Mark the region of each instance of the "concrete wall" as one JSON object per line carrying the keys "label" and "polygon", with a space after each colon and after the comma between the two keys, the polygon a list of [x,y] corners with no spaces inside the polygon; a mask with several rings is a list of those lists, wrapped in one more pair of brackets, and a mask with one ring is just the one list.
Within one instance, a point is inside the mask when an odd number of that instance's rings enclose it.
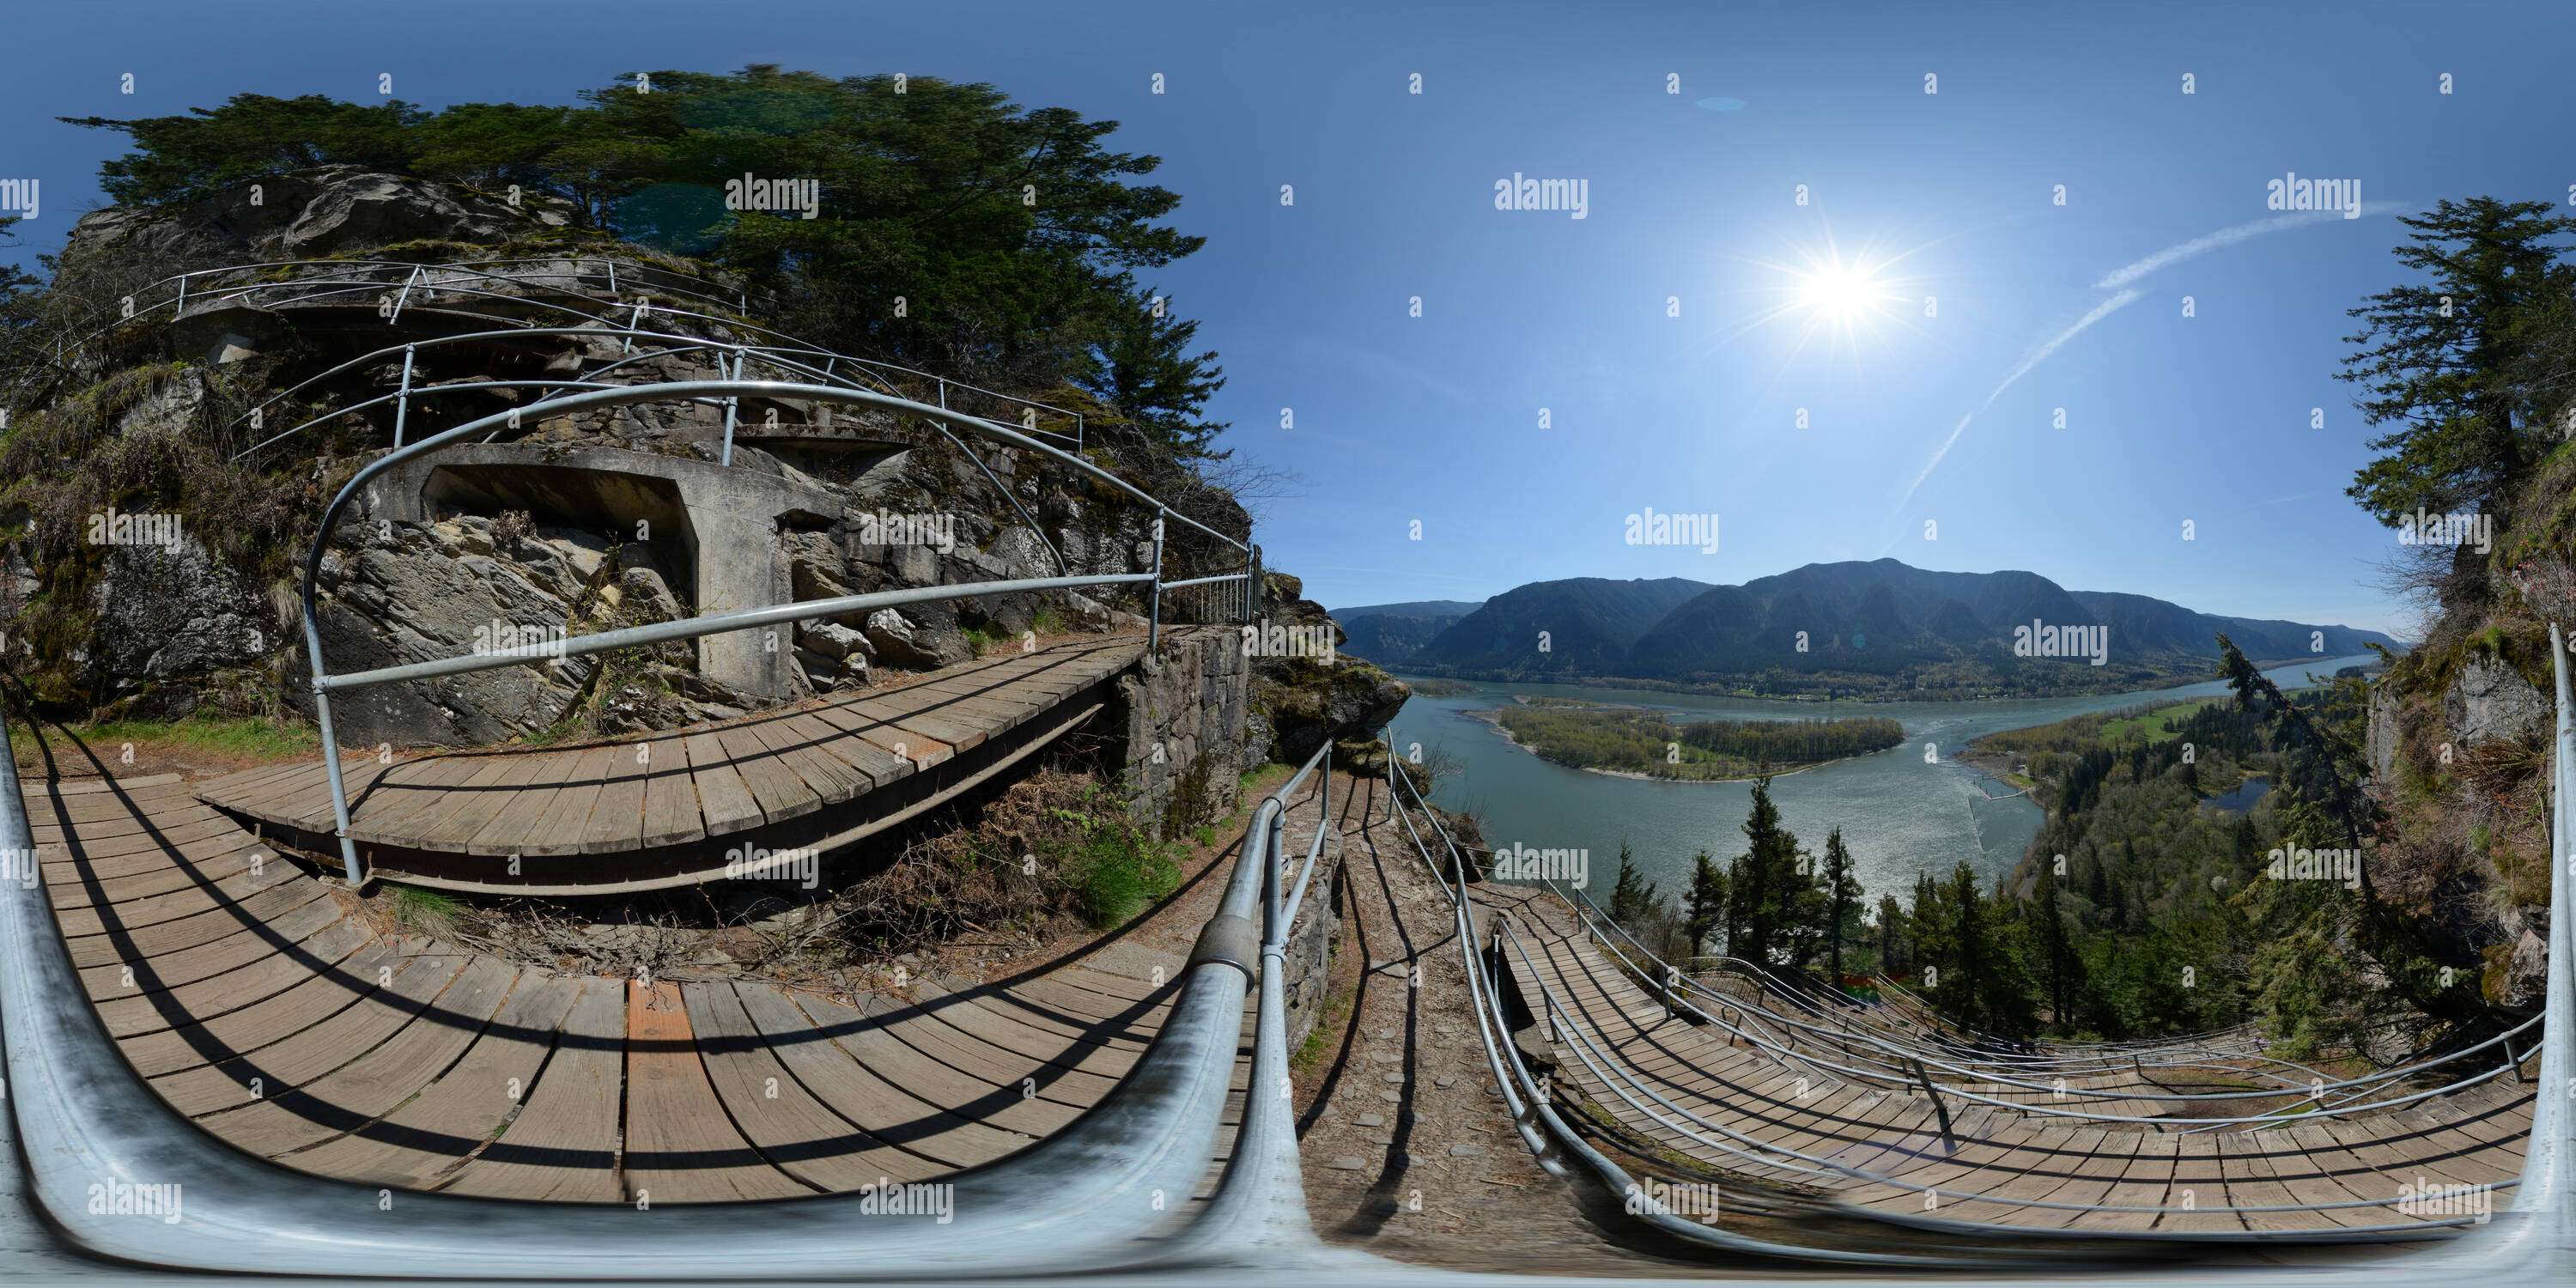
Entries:
{"label": "concrete wall", "polygon": [[[779,536],[792,520],[820,525],[839,515],[842,503],[829,492],[779,476],[681,457],[603,447],[515,444],[458,445],[397,467],[371,485],[366,500],[370,517],[417,521],[428,520],[433,491],[448,490],[455,499],[613,519],[622,525],[642,518],[653,522],[657,541],[674,520],[682,530],[667,535],[684,545],[693,570],[690,600],[702,615],[744,610],[793,601],[790,571]],[[770,698],[793,698],[791,635],[781,627],[778,647],[765,649],[761,630],[704,636],[696,640],[701,674],[749,694]]]}

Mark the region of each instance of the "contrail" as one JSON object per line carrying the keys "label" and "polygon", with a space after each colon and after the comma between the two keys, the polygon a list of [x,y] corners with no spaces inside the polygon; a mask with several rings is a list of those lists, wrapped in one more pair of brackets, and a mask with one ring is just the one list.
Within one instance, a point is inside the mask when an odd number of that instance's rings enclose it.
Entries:
{"label": "contrail", "polygon": [[[2095,289],[2116,289],[2165,266],[2234,244],[2261,234],[2344,217],[2339,210],[2301,212],[2273,217],[2226,228],[2161,251],[2114,271],[2095,284]],[[2404,202],[2370,202],[2360,204],[2359,211],[2366,215],[2389,213],[2409,208]]]}
{"label": "contrail", "polygon": [[2001,381],[1979,406],[1963,418],[1910,485],[1899,504],[1901,509],[1947,454],[1974,416],[1988,409],[2004,391],[2071,339],[2095,323],[2140,298],[2142,294],[2134,290],[2121,290],[2118,294],[2098,305],[2064,331],[2042,345]]}

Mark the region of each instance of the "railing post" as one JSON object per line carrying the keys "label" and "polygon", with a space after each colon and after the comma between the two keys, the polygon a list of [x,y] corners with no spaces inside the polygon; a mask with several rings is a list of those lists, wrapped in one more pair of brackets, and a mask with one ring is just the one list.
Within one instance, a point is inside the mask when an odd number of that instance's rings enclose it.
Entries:
{"label": "railing post", "polygon": [[1154,547],[1153,568],[1154,578],[1150,604],[1149,629],[1149,657],[1159,645],[1159,615],[1163,574],[1163,550],[1165,534],[1164,509],[1158,506],[1153,532]]}
{"label": "railing post", "polygon": [[1959,1147],[1953,1132],[1950,1118],[1937,1088],[1928,1077],[1928,1072],[1920,1058],[1911,1058],[1917,1078],[1932,1100],[1938,1119],[1943,1140],[1951,1152],[1955,1153]]}
{"label": "railing post", "polygon": [[[726,400],[726,407],[721,465],[729,466],[736,423],[738,398],[729,395]],[[744,361],[742,349],[738,348],[734,351],[734,358],[730,379],[740,381]]]}
{"label": "railing post", "polygon": [[1265,901],[1264,946],[1283,944],[1288,930],[1279,924],[1284,876],[1282,869],[1285,859],[1283,838],[1287,806],[1284,800],[1270,818],[1263,858],[1265,873]]}
{"label": "railing post", "polygon": [[397,417],[394,432],[393,445],[398,448],[404,445],[407,418],[408,396],[411,390],[414,368],[415,346],[407,344],[404,351],[404,359],[397,405]]}
{"label": "railing post", "polygon": [[414,266],[400,294],[388,319],[389,325],[398,324],[400,313],[407,302],[408,293],[420,276],[420,266]]}
{"label": "railing post", "polygon": [[605,262],[607,263],[609,290],[613,301],[618,293],[618,287],[615,262],[613,258],[608,258]]}

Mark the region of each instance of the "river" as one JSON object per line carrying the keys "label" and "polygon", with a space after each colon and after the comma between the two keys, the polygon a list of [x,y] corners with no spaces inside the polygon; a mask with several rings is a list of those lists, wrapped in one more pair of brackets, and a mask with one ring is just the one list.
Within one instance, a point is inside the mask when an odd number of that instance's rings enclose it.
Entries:
{"label": "river", "polygon": [[[2215,695],[2225,690],[2218,681],[2137,693],[2091,697],[1924,703],[1821,703],[1680,694],[1542,683],[1477,682],[1481,692],[1449,698],[1414,695],[1390,724],[1388,738],[1401,754],[1413,743],[1445,751],[1465,768],[1435,789],[1434,802],[1480,815],[1493,845],[1588,849],[1596,894],[1606,896],[1623,839],[1645,875],[1670,895],[1687,891],[1693,853],[1704,847],[1721,860],[1743,852],[1750,782],[1685,783],[1622,779],[1555,765],[1507,742],[1495,728],[1461,713],[1505,705],[1515,693],[1654,705],[1687,718],[1761,719],[1882,716],[1899,720],[1909,738],[1896,748],[1775,777],[1771,793],[1787,827],[1819,854],[1830,827],[1841,826],[1871,906],[1882,892],[1909,901],[1917,873],[1947,874],[1965,858],[1987,883],[2014,866],[2042,824],[2042,812],[2024,796],[1997,800],[2013,788],[1949,758],[1969,738],[2157,700]],[[2265,673],[2285,690],[2306,685],[2306,676],[2377,660],[2365,655],[2298,664]],[[1925,743],[1937,748],[1938,763],[1926,763]]]}

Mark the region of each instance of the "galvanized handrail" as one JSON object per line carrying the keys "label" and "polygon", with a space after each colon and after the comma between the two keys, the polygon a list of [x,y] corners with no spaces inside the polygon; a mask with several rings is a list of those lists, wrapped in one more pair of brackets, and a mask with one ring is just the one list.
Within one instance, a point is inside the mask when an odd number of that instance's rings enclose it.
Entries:
{"label": "galvanized handrail", "polygon": [[[1095,464],[991,422],[891,396],[850,388],[762,381],[718,380],[617,387],[549,399],[548,410],[564,414],[666,399],[758,397],[846,403],[912,415],[982,434],[1045,456],[1156,507],[1154,569],[1152,573],[956,584],[788,604],[631,628],[563,642],[543,650],[501,650],[334,677],[326,669],[318,623],[317,590],[329,538],[342,512],[367,482],[395,466],[505,425],[523,411],[500,412],[441,432],[380,456],[357,470],[321,514],[302,578],[300,603],[312,676],[311,685],[345,878],[354,886],[365,880],[353,837],[344,776],[328,699],[334,689],[547,661],[558,655],[701,636],[902,603],[1084,585],[1148,582],[1156,609],[1149,622],[1149,650],[1158,647],[1164,521],[1175,518],[1242,550],[1250,548],[1185,517]],[[1256,572],[1237,575],[1251,585]]]}
{"label": "galvanized handrail", "polygon": [[[386,268],[410,270],[410,277],[400,285],[406,298],[415,285],[433,293],[476,295],[533,303],[605,324],[609,319],[564,305],[504,292],[481,291],[455,284],[456,277],[515,283],[570,278],[577,286],[557,289],[563,294],[597,299],[577,285],[587,277],[578,266],[594,260],[606,266],[611,307],[625,307],[627,300],[616,290],[617,257],[573,255],[448,262],[436,264],[364,259],[279,261],[190,271],[146,284],[125,296],[129,300],[156,287],[177,282],[177,294],[129,312],[67,345],[74,351],[107,333],[173,304],[184,314],[189,279],[270,269],[311,267],[341,272]],[[1080,451],[1086,414],[879,360],[835,354],[739,316],[728,317],[663,306],[660,313],[759,333],[788,343],[752,347],[808,354],[858,366],[872,373],[896,372],[936,384],[944,404],[947,389],[955,388],[1073,420],[1076,429],[1069,437]],[[283,288],[337,288],[284,302],[308,303],[330,295],[396,287],[396,282],[375,279],[335,280],[326,276],[281,278],[216,288],[217,298],[232,299]],[[682,296],[715,304],[728,303],[719,297],[664,283],[643,284],[643,309],[650,310],[653,296]],[[573,273],[506,273],[478,271],[487,266],[561,264],[575,265]],[[448,277],[443,281],[420,282],[423,271]],[[682,276],[658,265],[641,266],[668,276]],[[749,312],[746,292],[735,302],[742,313]],[[499,316],[472,314],[496,322],[511,320]],[[549,328],[514,328],[524,335]],[[57,341],[57,360],[65,345]]]}
{"label": "galvanized handrail", "polygon": [[[1993,1097],[1946,1085],[1937,1091],[1961,1099],[2014,1109],[2027,1114],[2108,1122],[2156,1123],[2165,1125],[2198,1124],[2217,1126],[2259,1125],[2277,1120],[2277,1110],[2260,1114],[2210,1118],[2120,1115]],[[2506,1074],[2507,1066],[2499,1066],[2433,1089],[2361,1105],[2344,1104],[2311,1111],[2307,1117],[2326,1117],[2403,1105],[2442,1095]],[[1706,1012],[1685,998],[1674,999],[1717,1027],[1746,1038],[1757,1046],[1775,1049],[1814,1067],[1867,1078],[1884,1076],[1756,1037]],[[2538,1022],[2538,1016],[2506,1034],[2417,1066],[2327,1084],[2328,1089],[2359,1085],[2382,1085],[2392,1079],[2446,1063],[2498,1043]],[[2251,1095],[2278,1095],[2288,1091],[2226,1093],[2221,1095],[2131,1092],[2066,1092],[2067,1096],[2081,1094],[2108,1099],[2191,1101],[2201,1099],[2244,1099]],[[1994,1075],[1960,1070],[1944,1064],[1945,1072],[1964,1073],[1980,1081],[2006,1083],[2055,1094],[2055,1088]],[[1606,946],[1631,968],[1651,977],[1652,973],[1629,962],[1626,953],[1603,938]],[[1639,954],[1655,965],[1663,964],[1640,947]],[[1907,1058],[1928,1062],[1920,1053],[1907,1053]]]}
{"label": "galvanized handrail", "polygon": [[[7,1098],[27,1167],[27,1198],[75,1248],[130,1265],[264,1275],[692,1281],[801,1278],[878,1280],[1097,1273],[1161,1263],[1171,1249],[1146,1237],[1180,1220],[1212,1157],[1236,1057],[1246,987],[1235,962],[1194,959],[1159,1035],[1102,1102],[1065,1129],[1000,1162],[939,1180],[953,1198],[952,1221],[881,1216],[868,1192],[735,1204],[546,1204],[384,1188],[296,1171],[214,1141],[160,1097],[124,1058],[89,1000],[42,881],[0,883],[0,1035],[7,1049]],[[169,1220],[107,1214],[89,1202],[92,1185],[172,1185],[179,1201]],[[32,857],[33,842],[4,728],[0,728],[0,850]],[[1224,910],[1246,914],[1262,874],[1258,846],[1239,855]]]}

